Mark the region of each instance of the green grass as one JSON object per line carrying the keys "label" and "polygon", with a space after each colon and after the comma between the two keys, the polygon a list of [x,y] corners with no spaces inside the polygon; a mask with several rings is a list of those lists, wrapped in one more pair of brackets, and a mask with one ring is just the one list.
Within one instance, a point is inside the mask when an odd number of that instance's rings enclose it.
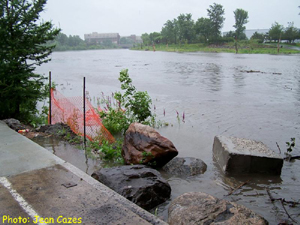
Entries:
{"label": "green grass", "polygon": [[[234,43],[230,43],[222,45],[208,45],[201,43],[198,44],[186,44],[178,45],[180,44],[174,45],[176,44],[168,45],[169,46],[162,44],[154,46],[156,51],[177,52],[214,52],[218,53],[222,52],[229,53],[235,53]],[[242,41],[240,42],[239,43],[239,49],[238,53],[241,54],[278,54],[277,51],[277,47],[275,46],[268,46],[263,44],[253,43],[249,41]],[[300,53],[300,51],[295,50],[291,49],[280,48],[279,54],[295,54]],[[153,47],[151,46],[147,46],[149,47],[144,47],[143,49],[137,48],[133,48],[133,50],[144,50],[153,51]]]}

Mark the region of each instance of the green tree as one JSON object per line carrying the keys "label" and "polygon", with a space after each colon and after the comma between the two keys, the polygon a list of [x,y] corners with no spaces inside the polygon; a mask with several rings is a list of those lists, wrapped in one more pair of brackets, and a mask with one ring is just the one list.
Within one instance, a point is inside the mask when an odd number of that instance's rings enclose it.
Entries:
{"label": "green tree", "polygon": [[177,20],[175,19],[172,21],[168,20],[164,25],[161,32],[162,37],[166,40],[166,43],[170,43],[170,44],[174,43],[177,44],[178,31],[177,26]]}
{"label": "green tree", "polygon": [[283,34],[283,38],[282,39],[286,40],[290,43],[294,42],[295,40],[299,38],[299,31],[295,26],[294,28],[294,23],[292,22],[290,23],[289,24],[289,25],[285,30]]}
{"label": "green tree", "polygon": [[55,29],[51,22],[42,22],[38,23],[40,13],[42,12],[47,1],[43,0],[27,1],[29,0],[0,0],[0,100],[0,119],[12,117],[25,121],[30,120],[30,116],[35,115],[37,101],[44,99],[46,96],[44,90],[45,90],[44,77],[34,72],[36,66],[38,66],[49,61],[49,56],[56,45],[47,45],[48,42],[54,40],[55,36],[60,32],[60,29]]}
{"label": "green tree", "polygon": [[245,36],[244,31],[247,28],[244,26],[247,22],[248,24],[248,12],[242,9],[237,9],[234,11],[235,23],[233,26],[235,29],[236,27],[235,34],[235,49],[237,54],[238,52],[238,40],[240,40],[243,34],[243,38]]}
{"label": "green tree", "polygon": [[200,38],[204,39],[204,43],[205,41],[206,43],[212,34],[212,23],[210,19],[201,17],[203,18],[199,18],[195,24],[195,28],[196,36],[197,34]]}
{"label": "green tree", "polygon": [[214,4],[209,6],[209,9],[207,9],[208,14],[209,18],[211,21],[212,25],[211,30],[212,28],[212,37],[214,37],[216,39],[221,36],[221,29],[225,20],[224,16],[225,10],[224,10],[222,5],[214,3]]}
{"label": "green tree", "polygon": [[154,33],[150,33],[149,36],[150,42],[151,44],[155,43],[158,44],[160,43],[162,38],[160,33],[158,32],[152,32]]}
{"label": "green tree", "polygon": [[192,14],[188,13],[189,14],[180,14],[177,18],[177,24],[179,40],[182,42],[185,41],[191,42],[194,38],[194,22],[192,19]]}
{"label": "green tree", "polygon": [[143,41],[143,44],[148,46],[149,45],[151,44],[149,34],[148,33],[144,33],[144,35],[143,33],[141,37]]}
{"label": "green tree", "polygon": [[259,44],[260,43],[263,43],[265,39],[265,35],[261,33],[255,32],[251,37],[250,39],[253,40],[257,40]]}
{"label": "green tree", "polygon": [[84,41],[77,35],[71,36],[73,35],[69,35],[68,42],[68,46],[73,47],[78,46],[84,43]]}
{"label": "green tree", "polygon": [[236,9],[234,12],[235,22],[236,23],[232,26],[237,29],[235,31],[236,37],[237,39],[241,39],[241,37],[244,32],[246,28],[244,25],[249,22],[248,19],[248,12],[242,9]]}
{"label": "green tree", "polygon": [[278,42],[280,39],[284,29],[284,27],[276,22],[273,24],[272,25],[272,26],[269,31],[269,38],[271,42],[272,40]]}
{"label": "green tree", "polygon": [[55,39],[59,45],[67,45],[68,43],[68,36],[67,35],[63,33],[59,33]]}

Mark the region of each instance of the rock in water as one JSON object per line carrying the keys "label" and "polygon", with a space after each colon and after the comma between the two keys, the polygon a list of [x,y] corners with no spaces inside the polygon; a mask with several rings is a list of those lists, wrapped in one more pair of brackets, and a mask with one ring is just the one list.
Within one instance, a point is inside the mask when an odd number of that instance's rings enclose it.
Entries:
{"label": "rock in water", "polygon": [[168,212],[169,214],[168,223],[171,225],[176,225],[181,224],[188,225],[211,224],[232,224],[263,225],[267,225],[268,223],[265,219],[252,211],[241,205],[231,202],[224,200],[219,199],[205,193],[197,192],[189,192],[191,193],[186,193],[180,196],[171,202]]}
{"label": "rock in water", "polygon": [[162,136],[156,131],[152,127],[138,123],[132,123],[129,127],[125,134],[124,143],[122,149],[122,155],[126,164],[144,164],[150,165],[154,167],[161,167],[163,166],[176,156],[178,155],[178,151],[170,140]]}
{"label": "rock in water", "polygon": [[92,177],[109,187],[129,200],[133,202],[143,208],[148,210],[153,208],[169,199],[171,192],[171,188],[167,181],[161,177],[160,173],[154,169],[148,167],[143,165],[135,165],[131,166],[124,166],[109,168],[103,168],[100,170],[93,173]]}
{"label": "rock in water", "polygon": [[207,165],[200,159],[195,158],[191,157],[179,158],[181,157],[176,157],[173,159],[162,168],[164,172],[168,173],[168,174],[177,176],[182,177],[187,177],[202,174],[206,171],[207,167]]}
{"label": "rock in water", "polygon": [[214,140],[213,149],[213,156],[220,166],[222,170],[226,173],[236,174],[237,173],[265,173],[269,174],[280,175],[283,164],[283,158],[278,154],[272,151],[265,145],[261,142],[256,141],[247,139],[232,137],[220,136],[216,136]]}

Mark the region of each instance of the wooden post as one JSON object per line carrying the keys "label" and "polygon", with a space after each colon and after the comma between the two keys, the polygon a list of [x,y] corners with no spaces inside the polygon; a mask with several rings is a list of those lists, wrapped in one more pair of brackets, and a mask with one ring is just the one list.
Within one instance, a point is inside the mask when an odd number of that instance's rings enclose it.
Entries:
{"label": "wooden post", "polygon": [[85,76],[83,79],[83,114],[84,130],[84,147],[86,150],[86,106],[85,102],[86,104],[85,91]]}
{"label": "wooden post", "polygon": [[48,122],[50,126],[52,123],[52,111],[51,96],[51,91],[52,87],[51,84],[52,86],[51,81],[51,71],[49,71],[49,117]]}
{"label": "wooden post", "polygon": [[279,44],[281,41],[281,34],[280,32],[280,37],[278,41],[277,49],[277,53],[279,53]]}

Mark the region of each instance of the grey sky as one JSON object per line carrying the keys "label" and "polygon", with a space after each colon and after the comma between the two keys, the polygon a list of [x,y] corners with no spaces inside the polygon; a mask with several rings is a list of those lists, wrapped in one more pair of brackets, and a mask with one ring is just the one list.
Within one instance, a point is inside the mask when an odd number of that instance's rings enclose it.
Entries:
{"label": "grey sky", "polygon": [[143,33],[160,32],[162,27],[167,20],[171,20],[183,13],[191,13],[195,21],[201,17],[207,17],[207,8],[215,2],[222,5],[225,10],[225,21],[222,31],[226,31],[233,30],[234,18],[233,11],[239,7],[249,12],[249,23],[246,25],[247,29],[268,29],[275,21],[282,25],[287,26],[289,22],[294,22],[294,26],[300,28],[300,8],[297,7],[300,5],[300,0],[287,0],[285,1],[279,0],[218,0],[214,1],[210,0],[105,0],[48,0],[45,10],[41,15],[43,20],[47,21],[51,20],[56,26],[61,28],[63,33],[70,35],[79,35],[83,38],[83,34],[92,32],[107,33],[116,32],[123,36],[133,34],[140,35]]}

